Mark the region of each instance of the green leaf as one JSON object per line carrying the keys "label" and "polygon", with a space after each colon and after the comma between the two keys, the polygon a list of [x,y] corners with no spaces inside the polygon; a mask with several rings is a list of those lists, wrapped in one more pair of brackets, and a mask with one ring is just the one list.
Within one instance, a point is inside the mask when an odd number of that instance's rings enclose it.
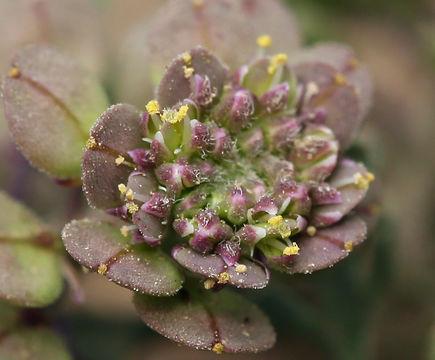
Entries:
{"label": "green leaf", "polygon": [[31,307],[40,307],[49,305],[59,297],[63,288],[63,280],[59,255],[47,245],[53,245],[54,239],[45,226],[33,213],[4,193],[0,191],[0,207],[6,210],[0,220],[0,297],[16,305]]}
{"label": "green leaf", "polygon": [[44,328],[36,328],[34,329],[20,329],[11,333],[6,334],[2,339],[0,349],[0,360],[72,360],[72,357],[69,353],[64,343],[60,337],[52,331]]}
{"label": "green leaf", "polygon": [[275,343],[275,332],[268,319],[259,308],[242,297],[226,290],[215,293],[203,291],[199,292],[191,290],[187,291],[183,289],[178,295],[172,297],[160,298],[137,294],[134,298],[134,303],[140,316],[145,323],[158,332],[172,340],[199,349],[230,352],[256,352],[269,349]]}
{"label": "green leaf", "polygon": [[12,136],[21,151],[30,162],[36,167],[59,179],[73,179],[81,177],[80,162],[84,146],[89,134],[89,130],[98,117],[107,107],[107,101],[105,93],[97,81],[68,56],[51,47],[45,46],[31,45],[24,48],[16,54],[12,61],[12,69],[8,77],[4,77],[3,88],[4,108]]}
{"label": "green leaf", "polygon": [[66,225],[62,235],[65,246],[70,255],[81,264],[104,275],[111,280],[130,289],[155,296],[167,296],[172,295],[179,291],[183,282],[182,276],[171,259],[159,249],[150,247],[146,244],[130,245],[130,239],[121,234],[120,229],[110,224],[82,220],[72,222]]}

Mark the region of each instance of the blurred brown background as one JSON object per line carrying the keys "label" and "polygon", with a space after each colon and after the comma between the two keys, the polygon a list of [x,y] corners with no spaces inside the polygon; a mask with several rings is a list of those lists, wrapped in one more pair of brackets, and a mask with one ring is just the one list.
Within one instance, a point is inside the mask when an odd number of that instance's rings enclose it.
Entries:
{"label": "blurred brown background", "polygon": [[[350,2],[345,0],[288,0],[284,2],[297,16],[304,44],[330,40],[345,42],[354,47],[361,60],[369,65],[376,86],[375,103],[354,151],[365,160],[378,177],[371,196],[379,205],[380,220],[365,245],[346,260],[332,269],[311,276],[279,277],[272,281],[271,289],[261,294],[248,293],[271,317],[277,328],[278,340],[276,347],[269,352],[257,355],[234,355],[231,359],[435,359],[434,294],[434,271],[435,151],[435,5],[433,1],[404,0],[388,1],[358,0]],[[0,0],[0,72],[7,72],[9,58],[15,49],[29,42],[48,42],[67,50],[102,78],[115,102],[114,90],[117,57],[130,30],[139,21],[147,21],[164,1],[114,0]],[[180,347],[155,334],[139,321],[130,302],[130,293],[92,273],[81,277],[87,298],[85,304],[78,306],[65,298],[53,311],[69,345],[78,359],[157,359],[173,357],[179,359],[209,359],[216,355]],[[54,186],[49,179],[30,168],[11,145],[3,118],[0,114],[0,186],[35,209],[58,229],[71,217],[80,217],[84,208],[77,198],[78,191]],[[22,179],[32,177],[31,185]]]}

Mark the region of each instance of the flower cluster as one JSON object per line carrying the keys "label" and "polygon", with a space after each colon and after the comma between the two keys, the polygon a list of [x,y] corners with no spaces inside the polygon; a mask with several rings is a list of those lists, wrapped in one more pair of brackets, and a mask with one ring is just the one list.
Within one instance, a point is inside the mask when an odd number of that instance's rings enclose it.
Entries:
{"label": "flower cluster", "polygon": [[[366,227],[363,221],[350,213],[363,198],[374,176],[363,165],[343,157],[343,151],[351,142],[370,104],[370,85],[365,68],[356,61],[350,49],[332,44],[317,46],[288,59],[286,54],[265,55],[272,40],[266,35],[258,38],[258,54],[232,74],[213,54],[199,47],[179,55],[169,66],[156,92],[156,99],[149,100],[143,112],[130,105],[120,104],[110,107],[93,126],[82,161],[84,191],[91,206],[104,210],[122,221],[118,228],[85,221],[71,223],[64,229],[64,242],[70,254],[83,264],[121,284],[143,293],[154,295],[173,295],[181,289],[183,281],[178,269],[159,248],[170,246],[173,259],[183,268],[199,275],[205,289],[217,290],[227,285],[243,288],[263,288],[269,283],[270,267],[288,273],[307,273],[330,266],[343,258],[365,238]],[[228,344],[215,340],[209,347],[216,351],[236,351]],[[145,320],[153,327],[159,330],[161,323]],[[162,330],[166,335],[178,341],[187,342]]]}

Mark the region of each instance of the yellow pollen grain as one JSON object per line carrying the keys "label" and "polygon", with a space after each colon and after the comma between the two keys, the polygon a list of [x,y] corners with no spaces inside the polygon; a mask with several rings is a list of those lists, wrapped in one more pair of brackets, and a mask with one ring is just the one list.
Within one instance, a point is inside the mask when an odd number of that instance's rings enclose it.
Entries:
{"label": "yellow pollen grain", "polygon": [[371,182],[375,180],[375,177],[373,173],[369,172],[367,172],[365,176],[366,180],[369,182]]}
{"label": "yellow pollen grain", "polygon": [[119,184],[118,185],[118,189],[122,195],[125,195],[127,190],[125,184],[121,183]]}
{"label": "yellow pollen grain", "polygon": [[88,149],[95,149],[98,145],[95,138],[91,136],[86,142],[85,147]]}
{"label": "yellow pollen grain", "polygon": [[286,255],[296,255],[298,254],[300,249],[298,245],[294,242],[293,241],[292,246],[288,246],[283,250],[283,254]]}
{"label": "yellow pollen grain", "polygon": [[191,67],[184,66],[184,77],[187,79],[189,79],[192,75],[194,73],[194,69]]}
{"label": "yellow pollen grain", "polygon": [[314,236],[316,234],[317,230],[314,226],[308,226],[306,230],[306,233],[310,236]]}
{"label": "yellow pollen grain", "polygon": [[348,241],[344,243],[344,248],[345,250],[350,252],[351,251],[353,250],[353,243],[350,241]]}
{"label": "yellow pollen grain", "polygon": [[181,55],[181,56],[186,66],[190,66],[191,65],[192,55],[191,57],[190,53],[186,52]]}
{"label": "yellow pollen grain", "polygon": [[132,200],[134,199],[134,195],[132,189],[128,189],[125,194],[126,198],[131,201]]}
{"label": "yellow pollen grain", "polygon": [[163,112],[162,119],[164,122],[168,122],[174,124],[178,122],[178,112],[175,110],[169,109],[165,109]]}
{"label": "yellow pollen grain", "polygon": [[120,230],[121,234],[125,237],[127,237],[129,233],[128,229],[129,228],[125,225],[121,227]]}
{"label": "yellow pollen grain", "polygon": [[257,39],[257,45],[260,47],[264,48],[268,48],[271,46],[272,42],[272,40],[270,36],[265,34],[266,35],[259,36]]}
{"label": "yellow pollen grain", "polygon": [[342,85],[346,84],[347,80],[345,76],[341,73],[338,73],[334,75],[334,80],[338,85]]}
{"label": "yellow pollen grain", "polygon": [[138,212],[139,210],[139,206],[133,202],[128,202],[126,205],[127,209],[130,214],[134,214]]}
{"label": "yellow pollen grain", "polygon": [[115,164],[118,166],[122,164],[125,160],[125,158],[121,155],[119,155],[115,160]]}
{"label": "yellow pollen grain", "polygon": [[247,266],[243,264],[238,264],[235,269],[236,272],[239,273],[245,273],[247,270]]}
{"label": "yellow pollen grain", "polygon": [[[359,172],[354,174],[354,183],[357,187],[359,189],[363,189],[361,190],[368,189],[370,181],[360,173]],[[370,176],[369,177],[370,179]]]}
{"label": "yellow pollen grain", "polygon": [[277,226],[278,225],[283,221],[283,217],[280,215],[276,215],[278,216],[274,216],[268,219],[268,223],[273,226]]}
{"label": "yellow pollen grain", "polygon": [[222,343],[217,343],[213,346],[212,351],[219,355],[223,353],[224,347]]}
{"label": "yellow pollen grain", "polygon": [[288,59],[287,55],[283,53],[279,53],[274,56],[267,70],[269,75],[273,75],[276,71],[278,67],[280,64],[284,64],[287,60]]}
{"label": "yellow pollen grain", "polygon": [[187,105],[184,105],[179,108],[177,116],[178,117],[178,121],[180,121],[184,119],[188,112],[189,108]]}
{"label": "yellow pollen grain", "polygon": [[152,100],[148,102],[146,106],[146,109],[149,114],[158,114],[159,112],[159,104],[156,100]]}
{"label": "yellow pollen grain", "polygon": [[18,68],[14,67],[9,71],[8,76],[12,78],[16,78],[20,76],[20,70]]}
{"label": "yellow pollen grain", "polygon": [[101,264],[99,265],[97,270],[98,274],[103,275],[105,275],[106,274],[108,269],[106,264]]}
{"label": "yellow pollen grain", "polygon": [[230,277],[228,273],[227,272],[223,272],[219,274],[218,279],[218,283],[220,284],[224,284],[228,283],[228,282],[230,279]]}
{"label": "yellow pollen grain", "polygon": [[216,283],[217,282],[213,279],[206,279],[203,284],[205,289],[209,290],[213,288]]}

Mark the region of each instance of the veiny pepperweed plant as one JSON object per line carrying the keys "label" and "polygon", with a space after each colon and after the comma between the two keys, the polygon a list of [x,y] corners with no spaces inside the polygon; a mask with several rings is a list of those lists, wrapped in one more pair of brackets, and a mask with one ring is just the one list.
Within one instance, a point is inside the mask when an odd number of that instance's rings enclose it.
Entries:
{"label": "veiny pepperweed plant", "polygon": [[[323,44],[290,53],[269,53],[273,38],[263,34],[257,38],[257,52],[244,60],[245,64],[232,71],[213,51],[200,46],[185,50],[169,64],[152,98],[145,100],[142,109],[125,103],[109,106],[103,88],[70,57],[49,46],[32,45],[24,48],[13,57],[11,70],[3,82],[4,109],[11,133],[19,148],[32,164],[46,172],[62,185],[83,184],[83,191],[90,206],[113,216],[99,220],[85,219],[72,221],[63,228],[62,239],[66,250],[78,263],[133,291],[133,300],[139,316],[149,326],[166,337],[186,345],[216,352],[255,352],[268,349],[275,343],[275,332],[268,319],[259,308],[237,293],[233,288],[262,289],[268,285],[272,270],[291,274],[308,273],[330,267],[347,256],[366,236],[366,225],[354,209],[364,197],[374,176],[363,165],[342,155],[354,139],[371,103],[371,84],[366,68],[359,63],[351,49],[337,44]],[[9,277],[0,278],[0,295],[27,306],[45,306],[58,297],[62,288],[60,271],[61,247],[55,245],[57,238],[49,234],[36,219],[3,193],[2,207],[12,209],[1,228],[1,266],[20,267],[19,271],[32,273],[35,279],[26,275],[27,284]],[[37,271],[24,268],[34,263],[39,266]],[[24,224],[17,234],[13,222]],[[233,56],[240,58],[235,47]]]}

